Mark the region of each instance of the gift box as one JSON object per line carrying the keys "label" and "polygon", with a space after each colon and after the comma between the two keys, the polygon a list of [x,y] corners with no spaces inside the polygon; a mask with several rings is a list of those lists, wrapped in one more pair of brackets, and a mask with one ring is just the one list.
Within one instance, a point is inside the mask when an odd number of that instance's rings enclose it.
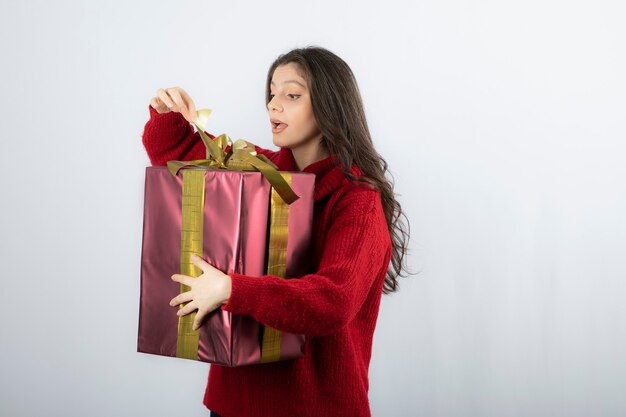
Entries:
{"label": "gift box", "polygon": [[188,288],[170,279],[175,272],[197,277],[201,273],[190,261],[191,254],[195,253],[217,268],[227,273],[234,272],[261,278],[265,274],[294,278],[310,272],[309,261],[315,176],[307,173],[279,173],[298,198],[289,205],[261,172],[200,168],[185,168],[171,172],[165,167],[148,167],[146,171],[142,254],[141,261],[141,292],[138,337],[138,352],[197,360],[227,366],[237,366],[293,359],[303,355],[304,335],[284,333],[265,326],[248,316],[233,314],[219,308],[209,314],[197,332],[191,328],[195,313],[179,318],[169,301]]}

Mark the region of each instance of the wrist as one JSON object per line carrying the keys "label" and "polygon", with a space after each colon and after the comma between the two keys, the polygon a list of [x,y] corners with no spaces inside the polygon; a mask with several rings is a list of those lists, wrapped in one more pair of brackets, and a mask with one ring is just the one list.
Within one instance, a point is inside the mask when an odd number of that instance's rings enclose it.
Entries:
{"label": "wrist", "polygon": [[232,281],[231,277],[227,274],[224,274],[223,281],[224,289],[223,294],[224,296],[221,302],[221,306],[227,304],[230,298],[232,291]]}

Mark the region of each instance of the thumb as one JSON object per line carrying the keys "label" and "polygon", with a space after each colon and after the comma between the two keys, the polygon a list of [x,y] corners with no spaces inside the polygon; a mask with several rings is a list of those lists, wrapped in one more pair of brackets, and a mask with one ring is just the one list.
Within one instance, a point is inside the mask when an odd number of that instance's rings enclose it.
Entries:
{"label": "thumb", "polygon": [[196,122],[198,118],[197,111],[195,105],[193,101],[190,101],[189,106],[189,117],[190,121],[195,123]]}
{"label": "thumb", "polygon": [[196,266],[201,269],[204,273],[213,269],[215,268],[213,267],[202,258],[199,256],[195,254],[194,253],[191,257],[191,262]]}

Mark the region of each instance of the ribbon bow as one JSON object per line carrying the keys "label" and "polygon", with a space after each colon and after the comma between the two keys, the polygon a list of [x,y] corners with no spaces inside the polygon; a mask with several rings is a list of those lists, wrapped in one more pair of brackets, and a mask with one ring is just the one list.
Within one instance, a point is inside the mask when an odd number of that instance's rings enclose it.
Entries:
{"label": "ribbon bow", "polygon": [[259,171],[268,181],[287,205],[294,202],[299,198],[271,161],[263,155],[258,155],[253,144],[241,139],[233,143],[228,135],[222,134],[212,140],[204,131],[204,127],[212,109],[202,109],[197,111],[198,117],[194,123],[206,148],[206,159],[189,161],[167,161],[167,168],[175,177],[181,168],[189,166],[240,171]]}

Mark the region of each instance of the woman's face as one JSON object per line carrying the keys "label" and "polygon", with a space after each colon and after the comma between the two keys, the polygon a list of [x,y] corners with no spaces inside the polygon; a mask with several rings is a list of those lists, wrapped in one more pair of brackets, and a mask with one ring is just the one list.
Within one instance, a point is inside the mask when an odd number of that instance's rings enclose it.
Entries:
{"label": "woman's face", "polygon": [[273,74],[270,87],[270,101],[267,105],[273,134],[273,142],[276,146],[289,148],[293,150],[302,147],[315,146],[321,142],[321,133],[318,128],[314,116],[307,82],[299,73],[297,64],[290,63],[276,67]]}

